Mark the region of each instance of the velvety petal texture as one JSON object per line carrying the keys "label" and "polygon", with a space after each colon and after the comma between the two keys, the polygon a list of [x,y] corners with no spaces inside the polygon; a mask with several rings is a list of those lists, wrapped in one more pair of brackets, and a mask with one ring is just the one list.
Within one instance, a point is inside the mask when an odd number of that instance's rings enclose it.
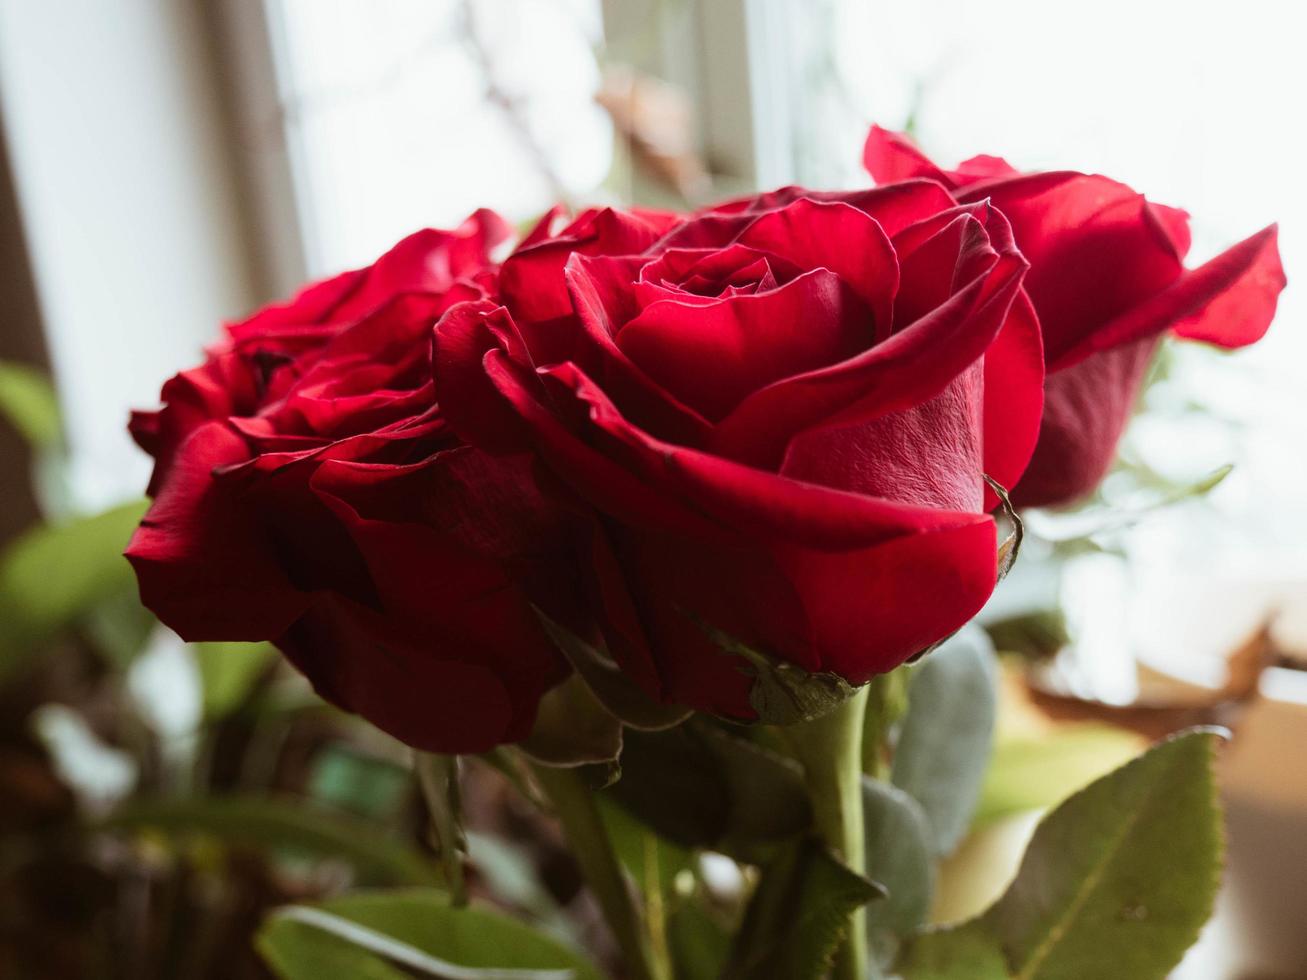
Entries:
{"label": "velvety petal texture", "polygon": [[1154,351],[1166,332],[1232,349],[1255,342],[1268,330],[1285,280],[1273,225],[1259,232],[1195,269],[1183,265],[1191,240],[1186,212],[1150,202],[1127,186],[1102,176],[1072,172],[1020,173],[997,157],[976,157],[949,171],[935,165],[905,136],[873,126],[865,145],[864,161],[873,178],[891,188],[904,179],[930,179],[950,189],[963,204],[987,202],[1008,217],[1017,246],[1031,265],[1024,284],[1040,326],[1047,368],[1044,420],[1034,459],[1012,495],[1022,505],[1066,505],[1092,493],[1107,472]]}
{"label": "velvety petal texture", "polygon": [[[1015,483],[1034,449],[1042,406],[1043,360],[1038,326],[1020,286],[1027,267],[998,208],[959,204],[937,181],[910,181],[898,186],[837,195],[790,188],[710,208],[665,230],[661,237],[627,253],[575,251],[564,265],[569,309],[522,300],[520,290],[450,309],[436,333],[434,371],[446,396],[445,417],[468,443],[501,453],[531,452],[579,512],[587,515],[588,583],[607,645],[624,669],[655,697],[742,719],[752,717],[748,665],[715,639],[723,633],[775,659],[861,683],[927,648],[970,619],[990,595],[996,578],[996,531],[984,474]],[[522,252],[555,249],[557,240],[542,236]],[[612,215],[611,228],[630,228],[631,220]],[[539,330],[542,312],[550,314],[548,337]]]}
{"label": "velvety petal texture", "polygon": [[422,231],[404,240],[369,268],[334,277],[230,327],[202,365],[166,383],[159,412],[135,414],[131,431],[156,460],[152,505],[128,548],[145,604],[187,640],[272,640],[325,696],[414,747],[439,752],[479,752],[529,734],[540,697],[567,674],[567,664],[545,636],[532,605],[571,625],[581,624],[569,517],[539,491],[529,456],[491,456],[462,442],[443,416],[431,354],[435,324],[450,307],[494,295],[497,271],[488,254],[508,230],[491,212],[479,212],[455,231]]}

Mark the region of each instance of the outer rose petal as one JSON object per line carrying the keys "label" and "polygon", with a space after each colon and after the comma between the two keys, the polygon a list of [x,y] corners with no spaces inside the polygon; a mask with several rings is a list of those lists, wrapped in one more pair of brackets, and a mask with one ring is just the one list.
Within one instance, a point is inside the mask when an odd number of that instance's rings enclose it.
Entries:
{"label": "outer rose petal", "polygon": [[450,288],[457,279],[475,274],[488,264],[488,252],[512,232],[506,222],[492,211],[481,209],[453,231],[426,229],[407,236],[369,268],[352,271],[308,286],[287,303],[268,306],[246,320],[228,328],[232,336],[241,341],[301,326],[328,322],[345,323],[360,318],[401,292],[442,292]]}
{"label": "outer rose petal", "polygon": [[511,699],[501,680],[486,665],[448,658],[415,643],[384,616],[340,597],[322,596],[311,611],[276,639],[276,644],[312,682],[316,691],[325,699],[362,716],[406,744],[428,751],[452,754],[480,753],[528,732],[532,717],[515,717]]}
{"label": "outer rose petal", "polygon": [[911,408],[843,427],[825,427],[797,435],[790,444],[780,472],[795,479],[869,495],[949,510],[980,511],[984,497],[982,441],[984,368],[978,361],[954,378],[938,395]]}
{"label": "outer rose petal", "polygon": [[1109,349],[1170,329],[1186,339],[1200,340],[1228,348],[1244,347],[1262,338],[1273,319],[1279,295],[1287,283],[1278,251],[1276,226],[1272,225],[1238,244],[1198,268],[1186,271],[1169,287],[1112,321],[1062,357],[1053,370],[1074,364],[1097,351]]}
{"label": "outer rose petal", "polygon": [[[1017,486],[1031,459],[1039,436],[1045,399],[1044,383],[1045,377],[1044,357],[1040,327],[1031,302],[1023,291],[1014,301],[1002,329],[984,356],[984,472],[1006,490]],[[985,511],[991,511],[999,504],[996,495],[986,486]]]}
{"label": "outer rose petal", "polygon": [[1034,456],[1011,496],[1018,507],[1071,504],[1092,492],[1110,469],[1118,441],[1128,420],[1148,366],[1160,342],[1160,335],[1148,335],[1080,362],[1067,369],[1048,375],[1042,428]]}
{"label": "outer rose petal", "polygon": [[966,190],[962,197],[984,193],[1009,220],[1018,246],[1031,265],[1025,285],[1039,315],[1047,360],[1052,364],[1111,320],[1166,288],[1184,271],[1172,240],[1157,223],[1149,219],[1147,201],[1128,187],[1103,177],[1071,173],[1052,173],[1025,176]]}
{"label": "outer rose petal", "polygon": [[[398,467],[327,461],[314,476],[313,488],[346,528],[365,559],[376,588],[378,611],[399,644],[430,660],[453,661],[489,672],[500,681],[512,705],[513,725],[507,736],[518,739],[528,733],[540,696],[568,673],[564,661],[543,632],[527,598],[505,573],[504,560],[530,560],[524,549],[549,547],[548,513],[530,482],[529,470],[512,461],[494,462],[467,446],[434,456],[422,464]],[[463,736],[440,716],[427,715],[425,739],[451,744]],[[462,483],[469,478],[477,482],[474,494]],[[356,658],[368,658],[369,647],[357,650]],[[467,526],[449,521],[453,513]]]}
{"label": "outer rose petal", "polygon": [[[915,507],[803,483],[660,442],[629,426],[600,392],[569,364],[547,369],[549,411],[544,410],[522,377],[500,365],[494,372],[497,386],[533,430],[539,450],[558,476],[618,522],[610,526],[618,564],[626,578],[638,620],[647,629],[660,684],[653,694],[712,710],[747,716],[746,684],[734,680],[732,661],[712,644],[696,621],[723,629],[778,656],[818,670],[839,661],[841,668],[863,677],[898,662],[959,626],[984,600],[994,583],[994,529],[988,516]],[[809,608],[833,615],[836,599],[818,594],[840,575],[883,583],[893,567],[907,570],[896,588],[920,593],[943,561],[950,564],[948,599],[933,603],[934,618],[915,620],[911,627],[862,632],[853,647],[837,653],[826,646],[826,637],[846,639],[835,625],[811,622]],[[855,605],[865,621],[868,593],[847,591],[848,616]],[[988,569],[983,594],[970,570],[982,564]],[[622,591],[608,576],[607,593],[623,608]],[[555,412],[581,426],[579,435],[559,426]],[[618,630],[618,644],[632,649],[629,626]],[[957,542],[961,557],[953,556],[953,544],[938,550],[935,541]],[[919,558],[910,558],[915,540],[926,542]],[[639,494],[651,494],[649,506],[637,504]],[[648,668],[635,673],[649,683]],[[934,634],[912,649],[920,635]]]}
{"label": "outer rose petal", "polygon": [[265,538],[229,485],[212,477],[213,468],[243,460],[249,452],[243,440],[221,422],[209,422],[196,429],[182,446],[156,498],[125,551],[137,574],[143,604],[186,640],[267,640],[281,633],[306,607],[309,597],[291,583]]}
{"label": "outer rose petal", "polygon": [[934,180],[951,189],[957,187],[958,183],[950,174],[938,167],[905,136],[873,125],[870,130],[864,146],[863,159],[864,166],[878,184],[887,184],[911,178],[925,178]]}

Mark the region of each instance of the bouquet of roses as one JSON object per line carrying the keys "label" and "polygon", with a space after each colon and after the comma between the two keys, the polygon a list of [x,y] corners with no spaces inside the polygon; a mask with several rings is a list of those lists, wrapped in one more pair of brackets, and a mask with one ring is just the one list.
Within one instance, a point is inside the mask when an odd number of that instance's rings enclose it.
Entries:
{"label": "bouquet of roses", "polygon": [[[1273,226],[1190,269],[1187,217],[1105,177],[1072,172],[1024,173],[984,155],[944,171],[902,137],[873,128],[865,152],[877,188],[836,193],[790,187],[684,214],[637,210],[550,211],[508,252],[509,226],[483,210],[452,231],[419,231],[366,268],[328,279],[227,329],[201,365],[166,382],[160,410],[135,414],[131,433],[155,459],[151,506],[128,549],[145,603],[186,640],[271,640],[326,698],[416,749],[453,915],[463,900],[458,756],[491,756],[558,819],[633,978],[1101,977],[1162,978],[1196,937],[1217,887],[1221,837],[1210,768],[1213,732],[1183,733],[1075,796],[1043,821],[1009,890],[981,917],[945,928],[926,926],[933,869],[967,828],[992,725],[993,655],[951,637],[976,615],[1017,553],[1021,506],[1068,504],[1092,491],[1105,474],[1151,357],[1166,334],[1233,348],[1259,339],[1284,284]],[[742,871],[739,908],[715,917],[697,960],[668,939],[667,895],[636,888],[610,837],[612,809],[637,822],[655,845],[729,856]],[[547,947],[535,959],[462,941],[421,953],[392,936],[369,951],[382,959],[455,977],[598,975],[578,953]],[[345,939],[378,936],[353,920]]]}

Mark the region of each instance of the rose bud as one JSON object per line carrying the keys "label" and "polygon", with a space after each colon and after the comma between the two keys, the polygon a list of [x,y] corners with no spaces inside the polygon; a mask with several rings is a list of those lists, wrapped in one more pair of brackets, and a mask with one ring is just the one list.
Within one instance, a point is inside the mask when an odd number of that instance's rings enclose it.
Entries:
{"label": "rose bud", "polygon": [[565,271],[571,313],[527,330],[513,301],[460,303],[444,316],[436,339],[435,372],[449,423],[467,441],[502,453],[530,449],[591,518],[591,574],[608,647],[623,668],[657,699],[741,718],[755,717],[750,675],[757,662],[737,655],[736,642],[767,659],[861,683],[925,649],[970,619],[990,595],[996,578],[996,529],[984,476],[1012,486],[1034,448],[1042,402],[1042,356],[1036,324],[1020,289],[1025,267],[999,211],[982,203],[959,207],[939,185],[923,181],[842,196],[788,189],[693,216],[635,255],[571,255]]}
{"label": "rose bud", "polygon": [[150,490],[155,499],[128,548],[145,604],[186,640],[272,640],[312,682],[320,694],[414,747],[441,752],[477,752],[528,734],[541,695],[565,677],[569,668],[540,628],[532,603],[567,621],[565,586],[576,578],[567,558],[562,515],[537,492],[526,457],[491,457],[461,442],[443,417],[431,373],[432,331],[442,313],[456,303],[493,295],[496,272],[486,252],[508,232],[500,218],[480,211],[455,231],[423,231],[404,240],[370,267],[326,280],[229,328],[202,364],[165,384],[160,411],[135,415],[131,431],[157,462]]}
{"label": "rose bud", "polygon": [[1070,505],[1093,491],[1106,475],[1151,360],[1166,333],[1231,349],[1256,342],[1268,328],[1285,282],[1273,224],[1195,269],[1183,264],[1191,242],[1186,212],[1150,202],[1123,184],[1101,176],[1068,171],[1021,174],[998,157],[976,156],[948,172],[933,163],[905,137],[873,126],[865,146],[864,163],[879,184],[918,177],[936,180],[965,202],[988,200],[1009,218],[1018,248],[1031,264],[1025,286],[1038,314],[1045,349],[1047,378],[1043,426],[1033,461],[1012,495],[1018,505]]}

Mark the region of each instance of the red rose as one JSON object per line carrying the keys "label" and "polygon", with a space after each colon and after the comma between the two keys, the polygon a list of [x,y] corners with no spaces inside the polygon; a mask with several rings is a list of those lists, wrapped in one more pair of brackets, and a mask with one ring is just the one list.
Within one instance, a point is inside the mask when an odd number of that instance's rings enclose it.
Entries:
{"label": "red rose", "polygon": [[743,663],[709,638],[712,629],[811,671],[834,671],[856,684],[890,669],[965,623],[984,603],[995,583],[996,539],[983,473],[1009,485],[1019,477],[1034,446],[1041,406],[1042,360],[1037,327],[1019,290],[1025,267],[1000,212],[983,204],[958,207],[941,186],[924,181],[839,197],[788,189],[688,219],[638,255],[570,257],[565,268],[569,305],[546,329],[521,327],[513,301],[460,304],[443,317],[436,340],[435,373],[450,424],[469,442],[502,451],[530,445],[553,475],[596,514],[590,552],[606,639],[625,669],[658,698],[739,717],[751,715]]}
{"label": "red rose", "polygon": [[433,325],[451,304],[493,295],[495,271],[486,252],[508,232],[499,217],[481,211],[455,232],[425,231],[406,239],[370,267],[311,286],[285,306],[273,306],[230,328],[202,365],[165,384],[160,412],[136,414],[131,431],[157,461],[151,490],[156,499],[128,548],[145,604],[186,639],[273,640],[329,700],[358,713],[412,746],[443,752],[476,752],[526,735],[540,696],[567,674],[566,665],[543,634],[529,603],[556,607],[556,591],[576,577],[559,556],[566,553],[560,513],[537,493],[527,459],[489,456],[462,443],[442,416],[430,372]]}
{"label": "red rose", "polygon": [[1165,332],[1234,349],[1256,341],[1267,331],[1285,280],[1272,225],[1197,268],[1187,270],[1182,263],[1191,243],[1186,212],[1152,203],[1124,185],[1101,176],[1070,172],[1020,174],[1000,158],[979,156],[951,171],[941,170],[904,137],[873,126],[863,154],[867,169],[878,182],[928,177],[951,189],[964,202],[988,200],[1009,218],[1018,248],[1031,264],[1025,285],[1037,311],[1044,340],[1048,373],[1043,426],[1035,456],[1012,496],[1022,505],[1067,505],[1092,491],[1106,474],[1152,355]]}

